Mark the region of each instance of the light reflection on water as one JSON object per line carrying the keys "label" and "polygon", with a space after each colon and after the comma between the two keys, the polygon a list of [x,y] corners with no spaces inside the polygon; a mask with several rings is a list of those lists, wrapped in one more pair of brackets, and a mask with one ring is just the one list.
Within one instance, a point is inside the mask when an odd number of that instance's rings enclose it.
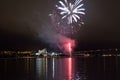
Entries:
{"label": "light reflection on water", "polygon": [[120,80],[119,73],[120,75],[120,57],[55,57],[51,58],[10,58],[0,59],[0,80]]}
{"label": "light reflection on water", "polygon": [[[68,58],[36,58],[36,75],[38,75],[37,78],[39,80],[43,77],[43,80],[78,80],[82,79],[79,74],[84,73],[82,75],[84,78],[85,76],[84,77],[85,73],[86,72],[82,72],[83,71],[85,71],[81,69],[81,72],[81,73],[79,71],[75,72],[75,68],[76,70],[75,65],[76,67],[75,63],[75,59],[70,57]],[[43,76],[40,76],[41,75]]]}

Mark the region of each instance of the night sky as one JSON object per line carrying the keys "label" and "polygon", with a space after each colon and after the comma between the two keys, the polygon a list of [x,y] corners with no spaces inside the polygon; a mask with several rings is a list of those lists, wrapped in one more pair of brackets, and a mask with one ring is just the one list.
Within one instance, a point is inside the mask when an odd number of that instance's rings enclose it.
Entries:
{"label": "night sky", "polygon": [[[49,25],[50,21],[50,17],[47,15],[51,13],[55,6],[54,5],[58,3],[58,0],[0,0],[0,48],[1,50],[5,50],[10,49],[8,50],[25,49],[41,49],[47,47],[51,47],[47,42],[42,39],[44,37],[40,37],[38,36],[43,34],[41,33],[47,32],[45,31],[50,32],[49,36],[53,36],[52,35],[51,33],[53,29]],[[83,19],[85,24],[81,27],[80,31],[76,34],[74,39],[76,40],[77,44],[76,50],[90,49],[109,48],[120,48],[120,2],[119,0],[83,0],[84,6],[86,10],[85,12],[86,14]],[[46,37],[48,36],[43,36]]]}

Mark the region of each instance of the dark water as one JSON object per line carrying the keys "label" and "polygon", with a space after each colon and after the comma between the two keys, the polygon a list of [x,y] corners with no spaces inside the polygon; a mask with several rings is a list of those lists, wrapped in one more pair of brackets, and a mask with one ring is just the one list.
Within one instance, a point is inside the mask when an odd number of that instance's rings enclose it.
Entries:
{"label": "dark water", "polygon": [[58,58],[59,57],[55,58],[8,58],[0,59],[0,80],[120,80],[120,57],[64,57]]}

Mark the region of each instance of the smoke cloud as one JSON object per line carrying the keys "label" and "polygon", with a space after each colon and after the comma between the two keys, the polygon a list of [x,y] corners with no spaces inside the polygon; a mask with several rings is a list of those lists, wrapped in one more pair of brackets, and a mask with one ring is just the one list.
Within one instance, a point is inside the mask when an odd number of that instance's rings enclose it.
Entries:
{"label": "smoke cloud", "polygon": [[70,52],[68,50],[67,43],[71,43],[71,48],[74,49],[75,45],[75,41],[72,39],[57,32],[56,31],[53,26],[50,20],[50,17],[48,20],[45,18],[39,18],[40,14],[36,13],[38,15],[36,16],[32,16],[34,17],[32,20],[32,18],[28,20],[28,23],[31,23],[29,25],[31,29],[31,30],[36,37],[40,39],[40,41],[47,43],[47,45],[54,49],[59,48],[59,50],[60,50],[65,53]]}
{"label": "smoke cloud", "polygon": [[[40,28],[40,29],[37,30],[38,34],[38,37],[43,41],[50,45],[55,45],[62,51],[65,53],[66,53],[70,52],[68,50],[67,44],[70,43],[71,43],[71,48],[74,49],[75,45],[75,41],[74,40],[70,38],[60,34],[56,32],[54,28],[49,24],[44,24],[46,25],[42,25]],[[53,47],[55,46],[51,46]]]}

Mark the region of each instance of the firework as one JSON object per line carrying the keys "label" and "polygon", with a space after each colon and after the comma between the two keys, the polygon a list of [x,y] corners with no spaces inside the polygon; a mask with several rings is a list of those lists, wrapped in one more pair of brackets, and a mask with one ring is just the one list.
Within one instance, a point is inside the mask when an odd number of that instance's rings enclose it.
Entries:
{"label": "firework", "polygon": [[74,34],[78,32],[79,31],[81,27],[84,23],[82,19],[82,18],[85,13],[85,11],[84,13],[85,9],[83,7],[84,4],[82,4],[82,0],[76,0],[73,2],[68,2],[68,0],[63,0],[65,1],[59,1],[59,4],[55,5],[55,10],[54,8],[52,14],[49,14],[50,17],[51,15],[51,21],[53,26],[56,30],[58,33],[62,34],[67,36],[67,35],[69,36],[70,34]]}
{"label": "firework", "polygon": [[60,5],[56,5],[56,7],[59,11],[60,9],[60,15],[63,17],[60,19],[67,19],[67,23],[69,24],[73,24],[71,23],[76,22],[77,24],[78,20],[80,20],[81,19],[80,15],[85,15],[85,11],[84,13],[85,9],[86,8],[82,8],[84,4],[80,3],[83,1],[81,0],[75,0],[75,2],[73,4],[68,2],[67,0],[64,0],[64,2],[60,1],[59,2]]}

